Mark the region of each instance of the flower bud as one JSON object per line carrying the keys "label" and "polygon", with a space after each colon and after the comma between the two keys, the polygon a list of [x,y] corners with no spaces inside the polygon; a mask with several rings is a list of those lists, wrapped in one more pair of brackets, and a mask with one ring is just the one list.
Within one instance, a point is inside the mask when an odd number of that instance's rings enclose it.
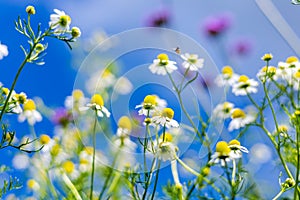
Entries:
{"label": "flower bud", "polygon": [[31,6],[27,6],[26,8],[26,12],[30,15],[34,15],[36,12],[34,7],[30,5]]}

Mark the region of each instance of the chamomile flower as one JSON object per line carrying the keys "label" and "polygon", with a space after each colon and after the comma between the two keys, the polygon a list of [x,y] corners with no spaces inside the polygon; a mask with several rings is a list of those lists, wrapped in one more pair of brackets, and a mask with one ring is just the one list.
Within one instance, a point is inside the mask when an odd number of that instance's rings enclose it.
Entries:
{"label": "chamomile flower", "polygon": [[258,79],[259,79],[263,82],[264,82],[271,79],[273,80],[277,80],[278,78],[278,76],[276,74],[276,67],[272,66],[264,66],[257,74]]}
{"label": "chamomile flower", "polygon": [[137,146],[136,145],[135,143],[130,140],[129,135],[131,131],[132,127],[132,125],[130,119],[126,116],[122,116],[119,120],[118,122],[117,137],[115,141],[113,142],[115,143],[117,147],[123,147],[127,149],[135,150]]}
{"label": "chamomile flower", "polygon": [[67,96],[65,100],[64,104],[67,109],[73,109],[73,108],[75,109],[81,107],[83,107],[88,101],[87,97],[86,99],[82,91],[78,89],[76,89],[74,90],[73,91],[71,96]]}
{"label": "chamomile flower", "polygon": [[202,68],[203,68],[204,63],[204,59],[202,58],[198,58],[198,55],[196,54],[192,54],[186,53],[182,55],[181,54],[181,58],[185,61],[182,64],[184,68],[189,69],[191,71],[197,71]]}
{"label": "chamomile flower", "polygon": [[148,117],[159,111],[165,107],[166,107],[167,104],[165,100],[159,98],[158,96],[154,95],[147,95],[144,99],[143,103],[140,103],[142,104],[136,106],[135,108],[142,108],[138,111],[139,115],[144,115]]}
{"label": "chamomile flower", "polygon": [[241,75],[238,80],[232,87],[232,92],[237,96],[243,96],[252,93],[256,93],[257,91],[258,82],[253,79],[249,79],[246,75]]}
{"label": "chamomile flower", "polygon": [[1,61],[4,57],[8,56],[8,52],[9,54],[8,49],[6,45],[0,43],[0,59]]}
{"label": "chamomile flower", "polygon": [[[106,109],[108,108],[104,107],[104,102],[102,96],[98,94],[94,94],[91,99],[90,101],[91,102],[87,104],[86,107],[96,111],[99,118],[100,117],[104,117],[104,113],[106,116],[106,117],[110,117],[110,112]],[[82,110],[86,110],[84,107]]]}
{"label": "chamomile flower", "polygon": [[222,73],[216,77],[218,78],[215,79],[215,83],[220,87],[228,86],[232,86],[233,84],[237,82],[239,76],[236,74],[235,74],[233,69],[229,66],[224,66],[222,69]]}
{"label": "chamomile flower", "polygon": [[260,58],[264,61],[270,61],[273,57],[274,56],[270,53],[267,53],[265,54]]}
{"label": "chamomile flower", "polygon": [[280,78],[287,82],[290,85],[292,85],[293,81],[293,74],[298,71],[299,68],[300,70],[300,63],[297,57],[293,56],[291,56],[287,58],[285,62],[279,62],[278,65],[278,69],[276,75]]}
{"label": "chamomile flower", "polygon": [[50,20],[49,25],[51,28],[52,30],[53,28],[55,32],[63,33],[64,32],[69,31],[71,22],[71,17],[68,15],[63,11],[57,10],[59,9],[54,9],[55,14],[51,14],[50,16]]}
{"label": "chamomile flower", "polygon": [[171,142],[166,142],[166,141],[158,144],[158,146],[156,150],[156,154],[155,154],[157,158],[163,161],[167,161],[168,160],[172,161],[172,160],[176,159],[176,154],[178,150],[178,148]]}
{"label": "chamomile flower", "polygon": [[300,68],[298,71],[293,74],[293,78],[294,78],[292,83],[294,90],[297,90],[298,92],[300,85]]}
{"label": "chamomile flower", "polygon": [[40,185],[39,184],[36,180],[32,179],[29,179],[27,182],[27,187],[32,190],[37,191],[40,189]]}
{"label": "chamomile flower", "polygon": [[152,123],[159,125],[164,126],[167,128],[174,127],[179,127],[179,125],[177,121],[173,119],[174,115],[174,113],[173,109],[169,108],[164,108],[159,115],[155,116],[152,117]]}
{"label": "chamomile flower", "polygon": [[39,141],[42,146],[43,144],[43,147],[41,151],[44,152],[49,152],[51,148],[52,148],[55,143],[56,142],[52,139],[47,134],[43,134],[39,137]]}
{"label": "chamomile flower", "polygon": [[226,165],[226,162],[230,162],[231,160],[230,154],[231,150],[228,145],[227,142],[223,141],[221,141],[216,144],[216,151],[212,156],[210,161],[211,165],[212,163],[216,164],[220,162],[222,167]]}
{"label": "chamomile flower", "polygon": [[171,61],[170,61],[167,54],[159,54],[156,59],[153,60],[153,65],[152,63],[149,67],[149,70],[154,74],[162,75],[166,75],[167,73],[171,73],[175,70],[177,70],[176,63],[177,62]]}
{"label": "chamomile flower", "polygon": [[225,103],[218,104],[214,110],[213,111],[213,116],[220,119],[226,119],[230,117],[233,109],[234,108],[234,104],[233,104],[229,102],[223,102]]}
{"label": "chamomile flower", "polygon": [[79,172],[76,168],[75,164],[71,161],[69,160],[67,160],[63,162],[61,167],[62,167],[63,172],[64,172],[72,179],[74,179],[78,177],[79,176]]}
{"label": "chamomile flower", "polygon": [[249,152],[247,148],[243,146],[241,146],[239,141],[235,139],[233,140],[231,140],[228,145],[231,150],[230,155],[230,157],[234,159],[238,159],[242,157],[242,152],[247,153]]}
{"label": "chamomile flower", "polygon": [[230,123],[229,124],[228,130],[231,131],[241,128],[255,121],[255,116],[253,114],[255,113],[250,113],[250,112],[246,114],[244,111],[238,108],[237,108],[232,111],[231,118],[232,119]]}
{"label": "chamomile flower", "polygon": [[30,99],[26,101],[23,106],[24,111],[20,114],[18,119],[20,123],[21,122],[24,122],[26,119],[30,125],[34,125],[36,122],[40,122],[42,119],[42,117],[40,113],[36,110],[36,106],[34,101]]}

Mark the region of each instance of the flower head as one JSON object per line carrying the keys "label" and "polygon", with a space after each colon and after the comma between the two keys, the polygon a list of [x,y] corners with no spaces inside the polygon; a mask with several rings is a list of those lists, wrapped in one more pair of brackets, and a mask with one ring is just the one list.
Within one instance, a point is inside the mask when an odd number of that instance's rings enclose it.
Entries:
{"label": "flower head", "polygon": [[72,27],[71,32],[71,34],[73,38],[77,38],[81,36],[81,30],[77,27]]}
{"label": "flower head", "polygon": [[51,14],[50,17],[49,27],[50,26],[56,32],[62,33],[68,31],[70,28],[71,21],[71,17],[68,15],[63,11],[57,10],[59,9],[54,9],[55,14]]}
{"label": "flower head", "polygon": [[126,136],[131,132],[132,128],[132,124],[130,118],[126,116],[122,116],[118,121],[118,124],[117,135],[121,137],[122,136]]}
{"label": "flower head", "polygon": [[152,117],[152,122],[155,124],[167,127],[167,128],[172,127],[177,127],[179,126],[178,122],[173,119],[174,115],[174,113],[173,109],[169,108],[164,108],[158,116],[156,116]]}
{"label": "flower head", "polygon": [[108,117],[110,117],[110,113],[104,105],[104,101],[101,95],[97,94],[94,94],[91,99],[90,101],[91,102],[86,105],[86,106],[91,109],[96,111],[96,112],[99,117],[103,117],[104,115],[104,114]]}
{"label": "flower head", "polygon": [[152,14],[148,17],[149,19],[147,21],[146,25],[150,27],[163,27],[169,24],[170,18],[170,12],[169,14],[168,10],[162,10],[158,11]]}
{"label": "flower head", "polygon": [[242,156],[242,152],[247,153],[249,152],[247,148],[240,145],[240,142],[238,140],[234,139],[235,140],[231,140],[228,145],[231,150],[230,155],[231,158],[236,159],[241,158]]}
{"label": "flower head", "polygon": [[238,82],[234,84],[232,88],[232,92],[237,96],[241,95],[242,96],[252,93],[256,93],[257,91],[258,82],[252,79],[250,79],[245,75],[241,75],[238,80]]}
{"label": "flower head", "polygon": [[36,106],[34,101],[30,99],[26,101],[23,106],[24,111],[20,114],[18,119],[21,123],[22,122],[26,120],[27,120],[30,125],[34,125],[36,122],[40,122],[42,119],[42,117],[40,113],[36,110]]}
{"label": "flower head", "polygon": [[175,70],[177,70],[177,67],[175,66],[176,62],[172,61],[170,61],[167,54],[162,53],[157,56],[157,59],[154,59],[152,64],[149,66],[149,70],[154,74],[162,75],[166,75],[167,73],[171,73]]}
{"label": "flower head", "polygon": [[276,71],[276,67],[272,66],[265,66],[258,72],[257,76],[262,82],[266,82],[265,81],[270,79],[277,80]]}
{"label": "flower head", "polygon": [[229,124],[228,130],[231,131],[238,129],[245,126],[246,125],[252,123],[254,120],[255,122],[255,116],[251,113],[246,114],[244,111],[238,108],[234,109],[231,115],[231,119],[232,119],[230,123]]}
{"label": "flower head", "polygon": [[165,100],[159,98],[158,96],[154,95],[147,95],[144,99],[142,104],[136,106],[135,108],[142,108],[138,111],[139,115],[144,115],[148,117],[153,115],[153,114],[158,112],[165,107],[166,107],[167,104]]}
{"label": "flower head", "polygon": [[231,20],[231,15],[227,14],[221,14],[223,15],[219,15],[211,16],[205,19],[204,24],[204,30],[208,36],[214,37],[219,35],[223,33],[230,28],[232,19]]}
{"label": "flower head", "polygon": [[34,6],[29,5],[29,6],[26,7],[26,12],[30,15],[34,15],[36,12]]}
{"label": "flower head", "polygon": [[232,67],[228,66],[224,66],[222,69],[222,73],[219,75],[217,77],[215,81],[216,83],[219,87],[226,86],[231,86],[235,83],[236,83],[238,79],[238,75],[234,73],[234,69],[233,71]]}
{"label": "flower head", "polygon": [[223,141],[219,141],[216,145],[216,151],[212,156],[212,161],[211,159],[210,163],[217,163],[221,162],[221,166],[225,166],[226,162],[229,162],[231,160],[230,155],[231,150],[228,145],[227,142]]}
{"label": "flower head", "polygon": [[266,53],[268,54],[265,54],[260,58],[264,61],[270,61],[273,57],[274,56],[270,53]]}
{"label": "flower head", "polygon": [[182,55],[181,56],[184,61],[182,65],[183,65],[183,67],[192,71],[196,71],[202,68],[203,68],[204,59],[202,58],[198,58],[198,55],[196,54],[192,54],[186,53]]}
{"label": "flower head", "polygon": [[218,104],[214,110],[213,111],[213,116],[214,116],[220,119],[225,119],[230,117],[233,109],[234,108],[234,104],[233,104],[229,102],[225,102],[221,104]]}

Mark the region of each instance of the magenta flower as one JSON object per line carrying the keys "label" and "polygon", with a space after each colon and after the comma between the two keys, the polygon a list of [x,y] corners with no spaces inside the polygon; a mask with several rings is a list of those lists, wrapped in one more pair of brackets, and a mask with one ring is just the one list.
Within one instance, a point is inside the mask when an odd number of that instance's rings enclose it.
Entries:
{"label": "magenta flower", "polygon": [[165,10],[160,10],[153,13],[147,18],[146,22],[146,26],[151,27],[163,27],[167,26],[170,22],[170,15],[169,11],[164,9]]}
{"label": "magenta flower", "polygon": [[233,42],[231,46],[230,52],[235,55],[242,56],[248,55],[252,51],[253,47],[253,41],[248,38],[240,38]]}
{"label": "magenta flower", "polygon": [[227,13],[225,13],[223,14],[211,16],[205,19],[204,24],[204,29],[205,33],[209,36],[217,36],[223,33],[230,28],[230,27],[232,23],[232,18],[231,14]]}
{"label": "magenta flower", "polygon": [[71,112],[70,112],[64,108],[59,108],[55,110],[53,115],[52,118],[53,123],[57,124],[58,125],[62,125],[60,126],[66,127],[69,123],[73,121],[73,118]]}

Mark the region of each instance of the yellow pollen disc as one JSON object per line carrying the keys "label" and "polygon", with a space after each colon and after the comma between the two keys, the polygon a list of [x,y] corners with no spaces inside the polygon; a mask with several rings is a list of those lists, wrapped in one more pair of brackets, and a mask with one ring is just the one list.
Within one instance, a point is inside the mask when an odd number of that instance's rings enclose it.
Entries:
{"label": "yellow pollen disc", "polygon": [[43,144],[48,144],[49,143],[51,139],[48,135],[44,134],[43,133],[40,137],[40,143]]}
{"label": "yellow pollen disc", "polygon": [[229,109],[231,108],[231,104],[228,102],[224,102],[223,104],[223,108],[224,110]]}
{"label": "yellow pollen disc", "polygon": [[231,150],[228,145],[225,141],[221,141],[217,143],[216,148],[216,152],[220,153],[222,155],[227,155],[229,154]]}
{"label": "yellow pollen disc", "polygon": [[222,74],[223,74],[227,75],[232,76],[234,71],[233,70],[230,66],[224,66],[222,69]]}
{"label": "yellow pollen disc", "polygon": [[156,105],[156,99],[157,97],[153,95],[147,95],[144,99],[144,104]]}
{"label": "yellow pollen disc", "polygon": [[240,142],[238,140],[234,139],[230,141],[229,144],[230,145],[236,145],[240,146]]}
{"label": "yellow pollen disc", "polygon": [[93,147],[88,146],[86,147],[85,147],[84,151],[85,149],[85,151],[88,155],[92,155],[93,153]]}
{"label": "yellow pollen disc", "polygon": [[131,131],[132,127],[132,125],[130,120],[127,116],[123,116],[119,119],[118,123],[118,127],[125,129],[128,129],[126,130]]}
{"label": "yellow pollen disc", "polygon": [[33,189],[36,184],[37,184],[35,180],[33,179],[31,179],[27,181],[27,184],[28,188]]}
{"label": "yellow pollen disc", "polygon": [[160,137],[160,139],[163,139],[164,136],[164,142],[172,142],[173,138],[172,134],[168,132],[165,132],[165,134],[162,134]]}
{"label": "yellow pollen disc", "polygon": [[24,103],[24,110],[35,110],[36,108],[36,106],[33,100],[29,99],[28,101]]}
{"label": "yellow pollen disc", "polygon": [[235,109],[232,114],[231,116],[233,119],[236,118],[245,118],[246,116],[245,112],[240,109]]}
{"label": "yellow pollen disc", "polygon": [[74,90],[72,93],[72,95],[75,101],[76,99],[77,101],[83,97],[84,95],[82,91],[78,89]]}
{"label": "yellow pollen disc", "polygon": [[272,59],[273,58],[272,54],[266,54],[261,58],[265,61],[268,61]]}
{"label": "yellow pollen disc", "polygon": [[68,173],[72,173],[74,171],[75,167],[74,163],[71,161],[68,161],[64,162],[62,166],[64,170]]}
{"label": "yellow pollen disc", "polygon": [[109,71],[111,70],[105,69],[102,74],[101,77],[103,78],[108,77],[113,74]]}
{"label": "yellow pollen disc", "polygon": [[19,93],[21,94],[17,94],[14,96],[18,99],[17,100],[20,104],[24,104],[26,102],[27,98],[27,96],[23,93]]}
{"label": "yellow pollen disc", "polygon": [[298,60],[298,58],[294,56],[291,56],[286,59],[286,63],[292,64],[291,63],[299,61]]}
{"label": "yellow pollen disc", "polygon": [[288,127],[285,125],[280,125],[278,128],[279,132],[287,132],[288,131]]}
{"label": "yellow pollen disc", "polygon": [[9,91],[9,89],[4,87],[3,86],[2,91],[4,94],[4,95],[8,95]]}
{"label": "yellow pollen disc", "polygon": [[300,71],[296,71],[298,72],[294,73],[294,77],[298,79],[300,78]]}
{"label": "yellow pollen disc", "polygon": [[89,164],[89,161],[86,159],[80,159],[79,163],[84,165]]}
{"label": "yellow pollen disc", "polygon": [[98,94],[96,94],[92,96],[91,101],[92,105],[94,103],[98,105],[103,106],[104,104],[104,102],[102,96]]}
{"label": "yellow pollen disc", "polygon": [[63,15],[61,16],[60,17],[59,24],[64,27],[68,25],[70,22],[71,24],[71,17],[68,15]]}
{"label": "yellow pollen disc", "polygon": [[168,61],[169,59],[167,54],[160,54],[157,56],[157,60],[158,59],[161,61]]}
{"label": "yellow pollen disc", "polygon": [[174,115],[174,113],[173,109],[169,108],[164,108],[162,112],[162,116],[167,117],[170,119],[173,119]]}
{"label": "yellow pollen disc", "polygon": [[239,78],[238,82],[242,82],[246,83],[249,79],[246,75],[241,75]]}

